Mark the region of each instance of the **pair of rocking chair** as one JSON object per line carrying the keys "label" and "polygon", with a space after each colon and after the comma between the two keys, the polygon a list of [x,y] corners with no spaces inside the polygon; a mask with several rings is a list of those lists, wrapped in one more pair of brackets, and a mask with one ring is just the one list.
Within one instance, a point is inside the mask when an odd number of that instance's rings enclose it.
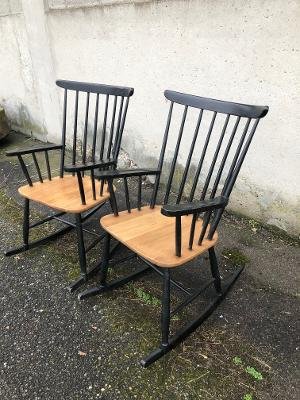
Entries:
{"label": "pair of rocking chair", "polygon": [[[24,244],[19,248],[8,251],[8,255],[32,248],[73,228],[77,230],[81,277],[70,287],[73,291],[96,272],[100,273],[99,284],[80,293],[79,300],[115,289],[152,270],[158,273],[163,279],[161,323],[161,342],[159,347],[140,362],[145,368],[168,352],[195,330],[214,310],[223,299],[243,268],[238,269],[225,281],[221,280],[214,248],[218,239],[217,229],[245,157],[259,122],[268,112],[268,107],[247,105],[204,98],[167,90],[165,96],[170,105],[159,161],[156,169],[118,170],[117,165],[129,100],[134,90],[129,88],[65,81],[58,81],[57,85],[65,89],[64,101],[62,145],[27,150],[11,151],[6,154],[18,157],[28,184],[18,189],[25,198],[23,233]],[[104,251],[102,261],[93,268],[86,270],[86,253],[91,247],[85,248],[82,223],[108,200],[114,213],[101,218],[100,223],[105,232],[96,239],[96,243],[104,238]],[[191,260],[208,252],[212,279],[193,293],[171,278],[173,269],[184,265]],[[112,237],[127,248],[146,266],[125,277],[108,283],[108,266],[114,252],[111,242]],[[212,284],[216,294],[204,311],[175,334],[170,336],[170,317],[192,302]],[[65,165],[68,90],[75,91],[75,106],[73,130],[72,164]],[[29,243],[29,229],[51,219],[56,219],[67,224],[65,228],[47,238]],[[77,164],[77,128],[79,92],[86,92],[86,102],[81,164]],[[34,224],[29,225],[29,199],[60,211]],[[150,206],[142,206],[142,176],[155,176]],[[88,158],[88,124],[90,95],[96,95],[91,154]],[[51,178],[48,151],[61,150],[60,176]],[[127,210],[120,212],[114,186],[114,179],[123,180]],[[171,286],[189,295],[181,304],[171,311],[170,296]],[[32,182],[22,156],[31,153],[39,178],[39,182]],[[45,152],[48,180],[43,180],[36,157],[36,152]],[[129,193],[128,179],[138,180],[136,207],[132,207],[133,200]],[[105,100],[102,108],[104,114],[100,137],[98,133],[99,95],[105,95]],[[168,171],[162,201],[157,201],[164,165]],[[183,169],[177,166],[183,159],[180,150],[183,142],[188,149]],[[60,218],[63,213],[75,214],[75,224]],[[114,98],[111,113],[108,113],[110,96]],[[184,133],[192,129],[192,133],[188,139]],[[176,111],[181,111],[180,120],[176,119]],[[200,150],[196,150],[202,139]],[[188,117],[195,122],[193,126]],[[175,137],[170,133],[175,130]]]}

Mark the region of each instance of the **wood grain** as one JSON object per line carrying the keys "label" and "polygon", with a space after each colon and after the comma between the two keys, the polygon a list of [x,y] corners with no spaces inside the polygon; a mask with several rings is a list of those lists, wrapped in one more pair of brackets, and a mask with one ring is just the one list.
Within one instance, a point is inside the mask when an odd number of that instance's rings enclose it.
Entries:
{"label": "wood grain", "polygon": [[196,223],[194,244],[192,250],[188,249],[189,236],[192,217],[191,215],[182,217],[182,253],[181,257],[176,256],[175,251],[175,218],[163,216],[160,211],[162,206],[156,206],[153,210],[148,207],[142,207],[141,211],[134,209],[129,213],[126,211],[120,212],[117,218],[112,214],[102,217],[100,221],[103,228],[115,238],[137,254],[158,266],[171,268],[179,266],[191,260],[215,245],[219,237],[216,232],[212,240],[204,239],[200,247],[197,243],[203,222],[200,218]]}
{"label": "wood grain", "polygon": [[80,213],[88,210],[109,199],[109,195],[106,184],[104,185],[103,196],[100,196],[100,184],[97,180],[95,183],[96,189],[96,200],[93,201],[91,179],[88,175],[83,178],[83,182],[86,200],[86,205],[82,205],[78,185],[77,177],[70,175],[65,175],[63,178],[55,177],[50,181],[45,179],[43,183],[39,182],[35,182],[32,187],[28,185],[18,188],[20,195],[31,200],[47,206],[51,208],[70,213]]}

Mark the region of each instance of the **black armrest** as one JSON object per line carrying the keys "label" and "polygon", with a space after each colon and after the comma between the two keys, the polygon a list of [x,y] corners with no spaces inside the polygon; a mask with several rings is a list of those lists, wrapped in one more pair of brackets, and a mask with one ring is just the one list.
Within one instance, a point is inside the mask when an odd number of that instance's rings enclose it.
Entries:
{"label": "black armrest", "polygon": [[202,201],[180,204],[169,205],[167,204],[162,206],[161,213],[166,216],[173,217],[180,216],[208,211],[225,207],[228,203],[228,197],[220,196],[215,198]]}
{"label": "black armrest", "polygon": [[69,172],[75,172],[88,170],[100,168],[107,167],[114,165],[116,165],[116,161],[114,160],[103,160],[105,161],[97,162],[90,162],[83,164],[73,164],[64,166],[64,171]]}
{"label": "black armrest", "polygon": [[6,152],[6,156],[10,157],[11,156],[20,156],[33,153],[45,151],[52,150],[62,149],[62,145],[58,145],[52,144],[51,145],[40,147],[42,146],[23,149],[19,149],[11,150]]}
{"label": "black armrest", "polygon": [[123,178],[135,176],[154,175],[159,175],[161,171],[157,169],[153,169],[149,168],[151,169],[137,169],[119,170],[115,170],[99,171],[95,173],[95,177],[98,178],[104,179],[113,178],[111,179],[119,178]]}

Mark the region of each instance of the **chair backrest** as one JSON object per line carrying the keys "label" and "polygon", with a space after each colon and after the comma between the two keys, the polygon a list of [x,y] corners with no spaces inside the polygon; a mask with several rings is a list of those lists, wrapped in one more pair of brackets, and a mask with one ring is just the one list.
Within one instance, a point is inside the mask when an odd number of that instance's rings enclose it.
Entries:
{"label": "chair backrest", "polygon": [[[64,80],[59,80],[55,83],[60,87],[64,89],[63,114],[62,135],[62,143],[63,147],[61,155],[60,170],[60,175],[62,178],[65,159],[65,148],[68,143],[72,148],[72,164],[79,162],[84,164],[89,161],[117,160],[120,149],[121,141],[125,123],[129,101],[134,92],[133,88],[91,83],[80,82]],[[78,161],[78,149],[81,149],[81,155]]]}
{"label": "chair backrest", "polygon": [[[202,175],[202,187],[197,200],[205,200],[208,196],[213,199],[220,191],[223,196],[229,197],[260,119],[268,113],[268,106],[256,106],[217,100],[166,90],[165,97],[171,102],[159,161],[159,169],[163,170],[171,122],[174,111],[174,104],[183,106],[182,115],[178,131],[174,133],[176,137],[174,149],[169,166],[169,175],[165,189],[164,204],[168,203],[171,191],[176,194],[176,204],[180,203],[185,192],[186,200],[190,202],[194,200],[201,173]],[[193,133],[185,142],[185,147],[189,148],[185,164],[180,175],[176,170],[176,181],[180,183],[178,188],[172,187],[179,153],[183,140],[188,113],[190,109],[199,109],[194,122]],[[201,149],[195,155],[195,147],[203,119],[205,115],[210,120],[201,132],[203,144]],[[157,175],[152,198],[152,205],[156,203],[157,192],[161,177]],[[217,142],[212,144],[214,151],[209,153],[208,149],[214,133]],[[193,175],[193,179],[187,184],[189,173]],[[192,159],[196,160],[197,166],[195,171],[195,164],[192,164]],[[215,127],[219,117],[219,127]],[[232,119],[231,129],[228,128]]]}

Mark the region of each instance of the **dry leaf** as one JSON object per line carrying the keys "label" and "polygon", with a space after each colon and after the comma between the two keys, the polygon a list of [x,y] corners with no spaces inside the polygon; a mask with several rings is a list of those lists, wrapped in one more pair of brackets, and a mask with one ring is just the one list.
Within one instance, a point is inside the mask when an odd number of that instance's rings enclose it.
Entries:
{"label": "dry leaf", "polygon": [[95,326],[91,325],[91,327],[93,330],[97,330],[98,328]]}

